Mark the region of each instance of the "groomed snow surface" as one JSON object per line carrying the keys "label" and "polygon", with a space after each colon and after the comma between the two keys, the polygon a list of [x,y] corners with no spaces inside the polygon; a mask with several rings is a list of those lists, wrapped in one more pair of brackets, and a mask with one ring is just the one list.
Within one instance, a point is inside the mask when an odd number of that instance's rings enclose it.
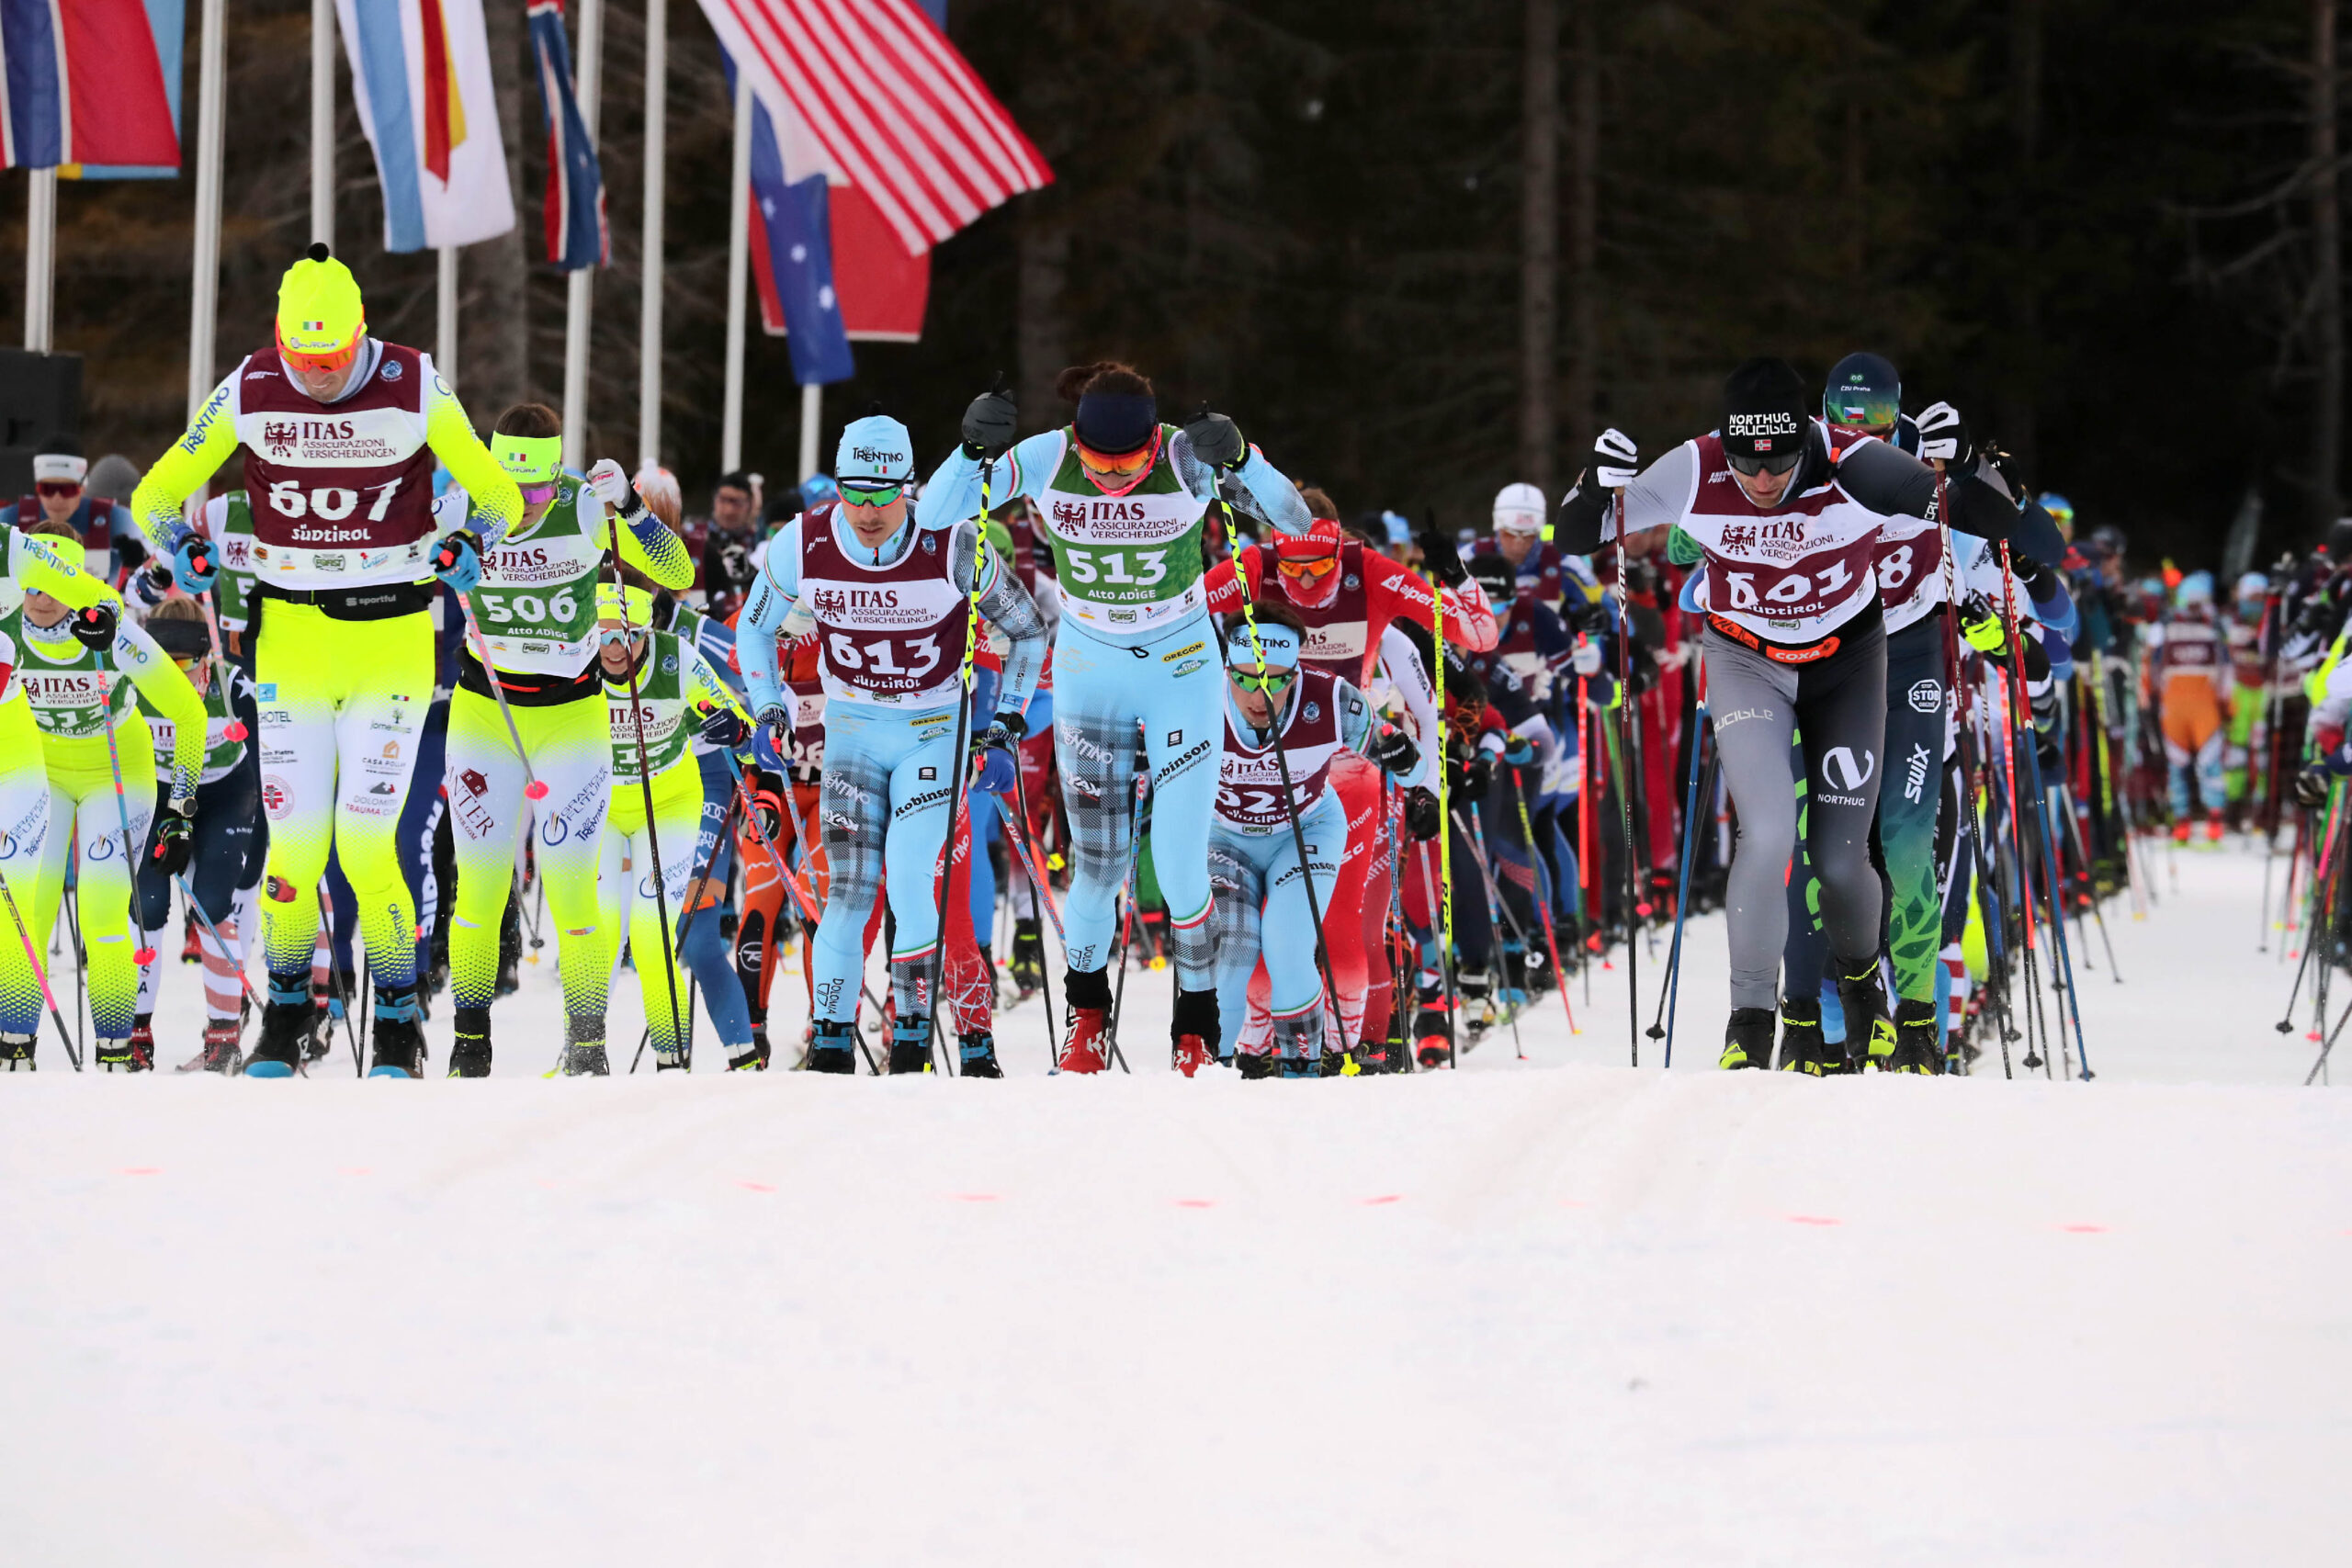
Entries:
{"label": "groomed snow surface", "polygon": [[[2001,1078],[1807,1080],[1713,1070],[1725,1001],[1720,916],[1693,925],[1675,1071],[1627,1068],[1623,967],[1598,975],[1571,1039],[1555,998],[1453,1073],[1337,1082],[1183,1081],[1165,1069],[1166,975],[1130,976],[1129,1077],[1049,1079],[1036,1002],[1003,1018],[1005,1083],[705,1074],[556,1082],[553,953],[496,1012],[500,1073],[486,1082],[74,1077],[46,1041],[42,1072],[0,1079],[1,1562],[31,1565],[1012,1563],[2339,1563],[2352,1549],[2352,1100],[2300,1085],[2316,1047],[2274,1032],[2290,967],[2257,950],[2260,851],[2235,840],[2221,851],[2154,855],[2161,901],[2143,921],[2108,910],[2124,986],[2097,948],[2083,984],[2095,1084]],[[167,1064],[195,1050],[196,970],[174,970],[164,1013]],[[625,982],[611,1015],[616,1042],[637,1035],[635,987]],[[1645,1023],[1659,966],[1642,965]]]}

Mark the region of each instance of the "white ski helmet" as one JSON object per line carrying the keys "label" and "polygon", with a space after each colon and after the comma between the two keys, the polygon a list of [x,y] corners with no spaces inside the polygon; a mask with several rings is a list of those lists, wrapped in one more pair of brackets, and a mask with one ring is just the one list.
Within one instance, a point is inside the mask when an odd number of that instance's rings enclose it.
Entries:
{"label": "white ski helmet", "polygon": [[1519,482],[1505,486],[1498,494],[1493,504],[1493,525],[1497,531],[1542,533],[1548,513],[1548,505],[1543,491],[1532,483]]}

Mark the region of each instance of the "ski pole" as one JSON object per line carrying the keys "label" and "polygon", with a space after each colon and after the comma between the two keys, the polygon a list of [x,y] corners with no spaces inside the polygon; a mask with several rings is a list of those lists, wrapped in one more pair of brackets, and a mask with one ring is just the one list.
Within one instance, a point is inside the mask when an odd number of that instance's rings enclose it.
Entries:
{"label": "ski pole", "polygon": [[[1040,909],[1050,917],[1057,937],[1061,940],[1067,962],[1068,945],[1066,934],[1045,878],[1045,866],[1027,833],[1028,813],[1023,778],[1016,761],[1013,809],[1005,818],[1021,855],[1032,894],[1034,919]],[[1042,931],[1039,936],[1038,975],[1048,1029],[1049,1055],[1048,1076],[1059,1075],[1060,1028],[1054,1012],[1050,987],[1050,964],[1046,961]],[[998,795],[1001,807],[1005,803],[1001,795]]]}
{"label": "ski pole", "polygon": [[467,632],[474,640],[476,656],[483,671],[485,683],[490,688],[526,779],[526,797],[534,802],[542,800],[548,795],[548,786],[537,777],[504,693],[485,637],[482,633],[468,602],[462,609]]}
{"label": "ski pole", "polygon": [[28,962],[74,1071],[83,1072],[83,1062],[73,1035],[66,1026],[51,989],[47,971],[40,962],[28,928],[4,874],[0,874],[0,899],[4,899],[24,946]]}
{"label": "ski pole", "polygon": [[[1453,961],[1453,897],[1450,852],[1452,836],[1448,756],[1450,747],[1445,687],[1445,647],[1442,587],[1432,571],[1425,573],[1432,603],[1435,710],[1438,732],[1437,793],[1442,827],[1438,839],[1439,875],[1431,890],[1433,915],[1438,930],[1442,977],[1449,973]],[[1458,1068],[1459,990],[1449,985],[1448,1067]]]}
{"label": "ski pole", "polygon": [[[974,522],[976,543],[967,609],[966,640],[957,690],[956,719],[948,775],[950,789],[947,828],[937,859],[934,942],[928,998],[928,1048],[937,1071],[951,1077],[948,1051],[943,1049],[939,1019],[940,1000],[945,985],[946,913],[952,892],[956,830],[963,815],[973,768],[968,755],[975,655],[981,638],[981,619],[978,605],[989,549],[987,528],[990,508],[993,458],[984,458],[980,467],[980,511]],[[1001,389],[1006,380],[1001,372],[996,384]]]}
{"label": "ski pole", "polygon": [[[1502,901],[1497,883],[1490,870],[1483,847],[1483,835],[1476,826],[1474,807],[1472,821],[1465,825],[1459,810],[1453,815],[1453,826],[1462,832],[1478,872],[1489,913],[1490,928],[1498,939],[1507,926],[1510,932],[1519,936],[1522,951],[1525,947],[1525,934]],[[1518,1005],[1514,1004],[1509,1010],[1507,1020],[1512,1028],[1515,1048],[1521,1059],[1525,1059],[1517,1027]],[[1492,1006],[1491,990],[1488,1004]]]}
{"label": "ski pole", "polygon": [[[1130,794],[1130,815],[1129,823],[1130,860],[1118,897],[1125,907],[1114,945],[1114,961],[1119,974],[1107,1021],[1106,1035],[1111,1055],[1124,1072],[1131,1072],[1118,1045],[1117,1028],[1122,1010],[1135,916],[1136,891],[1136,885],[1140,857],[1139,813],[1148,773],[1139,774]],[[1174,1043],[1171,1039],[1170,1052],[1173,1062]]]}
{"label": "ski pole", "polygon": [[[1697,803],[1702,794],[1700,756],[1706,749],[1706,726],[1710,710],[1703,695],[1695,706],[1692,733],[1692,750],[1686,805],[1675,927],[1669,948],[1668,967],[1662,998],[1666,1012],[1663,1068],[1669,1069],[1679,1000],[1679,966],[1683,952],[1683,933],[1690,885],[1690,869],[1696,848]],[[1704,770],[1705,794],[1712,800],[1720,756],[1719,750],[1710,758]],[[1654,1022],[1651,1032],[1654,1037],[1659,1032]]]}
{"label": "ski pole", "polygon": [[[1555,980],[1573,1036],[1579,1033],[1568,998],[1568,979],[1561,964],[1555,931],[1550,915],[1549,900],[1545,899],[1545,908],[1540,915]],[[1516,800],[1523,833],[1532,858],[1535,855],[1531,820],[1525,801],[1523,778],[1519,768],[1512,769]]]}
{"label": "ski pole", "polygon": [[1624,546],[1625,502],[1622,486],[1614,493],[1617,582],[1619,604],[1619,650],[1618,728],[1623,739],[1623,753],[1611,755],[1616,767],[1626,854],[1626,900],[1625,910],[1629,998],[1629,1045],[1632,1066],[1638,1068],[1639,1055],[1637,926],[1644,913],[1636,888],[1636,855],[1633,822],[1630,769],[1634,730],[1632,715],[1630,597]]}

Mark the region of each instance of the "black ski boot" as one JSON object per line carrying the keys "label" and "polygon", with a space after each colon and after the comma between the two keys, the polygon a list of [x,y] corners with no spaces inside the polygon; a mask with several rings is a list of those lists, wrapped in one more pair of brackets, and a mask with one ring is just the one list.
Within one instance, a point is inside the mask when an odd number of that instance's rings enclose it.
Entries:
{"label": "black ski boot", "polygon": [[1435,987],[1424,987],[1418,999],[1413,1027],[1414,1058],[1420,1069],[1427,1070],[1446,1066],[1453,1056],[1452,1012],[1442,990]]}
{"label": "black ski boot", "polygon": [[1887,1016],[1884,993],[1876,954],[1836,962],[1839,998],[1846,1021],[1845,1045],[1849,1071],[1890,1070],[1897,1041],[1894,1025]]}
{"label": "black ski boot", "polygon": [[30,1072],[36,1070],[36,1038],[34,1034],[0,1032],[0,1070]]}
{"label": "black ski boot", "polygon": [[270,982],[256,1045],[243,1066],[244,1076],[269,1078],[288,1077],[302,1070],[314,1032],[313,1021],[318,1014],[311,1003],[307,975],[283,987],[274,976]]}
{"label": "black ski boot", "polygon": [[1941,1046],[1939,1011],[1933,1000],[1898,999],[1894,1025],[1897,1041],[1885,1066],[1887,1071],[1924,1075],[1939,1075],[1945,1071]]}
{"label": "black ski boot", "polygon": [[1781,1031],[1779,1061],[1780,1070],[1820,1076],[1823,1063],[1833,1056],[1842,1071],[1842,1047],[1827,1045],[1822,1030],[1821,1007],[1817,997],[1783,998],[1781,1010]]}
{"label": "black ski boot", "polygon": [[765,1072],[770,1066],[770,1047],[763,1030],[754,1030],[752,1040],[743,1051],[729,1058],[729,1072],[739,1071]]}
{"label": "black ski boot", "polygon": [[1268,1079],[1275,1076],[1276,1061],[1271,1050],[1264,1052],[1252,1052],[1246,1049],[1236,1052],[1235,1060],[1240,1077],[1246,1080]]}
{"label": "black ski boot", "polygon": [[927,1021],[917,1019],[900,1019],[894,1021],[888,1070],[890,1075],[930,1073],[933,1069],[933,1059],[930,1041],[930,1027]]}
{"label": "black ski boot", "polygon": [[133,1030],[129,1036],[118,1038],[99,1036],[93,1044],[93,1064],[99,1071],[130,1073],[152,1071],[153,1067],[153,1043],[150,1014],[135,1016]]}
{"label": "black ski boot", "polygon": [[856,1073],[855,1034],[854,1022],[820,1019],[814,1021],[813,1036],[805,1065],[805,1071],[848,1076]]}
{"label": "black ski boot", "polygon": [[1770,1068],[1776,1016],[1770,1008],[1741,1008],[1733,1010],[1726,1027],[1725,1043],[1718,1066],[1724,1069]]}
{"label": "black ski boot", "polygon": [[491,1075],[492,1056],[489,1010],[485,1007],[471,1007],[460,1005],[454,1011],[455,1039],[449,1062],[449,1076],[460,1077],[485,1077]]}
{"label": "black ski boot", "polygon": [[959,1070],[962,1077],[1000,1079],[1004,1076],[997,1058],[991,1031],[976,1031],[963,1033],[959,1039]]}
{"label": "black ski boot", "polygon": [[421,1023],[421,1012],[413,983],[406,987],[379,988],[375,998],[372,1051],[373,1060],[368,1077],[415,1079],[423,1076],[425,1050]]}
{"label": "black ski boot", "polygon": [[567,1043],[560,1071],[565,1076],[610,1076],[610,1067],[606,1049],[604,1017],[570,1018],[567,1022]]}
{"label": "black ski boot", "polygon": [[1037,919],[1016,917],[1009,971],[1017,992],[1024,998],[1039,989],[1043,982],[1043,948],[1041,930]]}

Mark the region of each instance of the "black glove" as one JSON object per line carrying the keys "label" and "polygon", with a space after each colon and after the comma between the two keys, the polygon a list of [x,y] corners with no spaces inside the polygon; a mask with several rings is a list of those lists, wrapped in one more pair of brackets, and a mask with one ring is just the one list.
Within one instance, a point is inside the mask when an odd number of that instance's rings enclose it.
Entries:
{"label": "black glove", "polygon": [[961,431],[964,453],[978,460],[994,459],[1011,448],[1017,437],[1017,406],[1012,394],[1005,389],[1002,376],[994,389],[971,401],[963,417]]}
{"label": "black glove", "polygon": [[752,788],[751,808],[761,837],[771,844],[780,835],[784,820],[782,792],[786,785],[778,775],[756,770],[749,778]]}
{"label": "black glove", "polygon": [[2012,557],[2012,566],[2018,579],[2034,601],[2046,602],[2055,595],[2059,583],[2058,576],[2050,566],[2029,557],[2019,555]]}
{"label": "black glove", "polygon": [[119,616],[113,604],[103,601],[73,612],[71,621],[73,634],[83,645],[96,651],[104,652],[112,648],[116,639]]}
{"label": "black glove", "polygon": [[2305,807],[2317,808],[2325,806],[2333,777],[2324,766],[2314,763],[2302,769],[2296,778],[2293,788],[2297,801]]}
{"label": "black glove", "polygon": [[1465,790],[1474,797],[1484,797],[1490,788],[1495,761],[1491,753],[1482,750],[1475,754],[1464,769],[1464,783]]}
{"label": "black glove", "polygon": [[1420,549],[1427,570],[1443,588],[1457,588],[1468,579],[1468,573],[1453,538],[1440,528],[1432,513],[1427,519],[1423,528],[1414,540]]}
{"label": "black glove", "polygon": [[768,704],[757,712],[755,722],[768,732],[779,754],[784,754],[794,734],[794,721],[790,711],[779,704]]}
{"label": "black glove", "polygon": [[1436,840],[1442,826],[1442,818],[1436,795],[1425,787],[1416,786],[1405,792],[1405,820],[1408,830],[1418,842],[1428,842]]}
{"label": "black glove", "polygon": [[1388,726],[1374,733],[1367,756],[1382,769],[1395,776],[1410,773],[1419,761],[1418,747],[1401,727]]}
{"label": "black glove", "polygon": [[752,729],[730,706],[719,705],[702,711],[699,732],[705,741],[717,748],[732,750],[743,744]]}
{"label": "black glove", "polygon": [[1228,417],[1212,412],[1204,402],[1182,429],[1193,456],[1216,469],[1228,469],[1239,465],[1247,456],[1247,447],[1235,422]]}
{"label": "black glove", "polygon": [[135,571],[148,561],[150,553],[143,540],[125,535],[112,539],[115,552],[125,569]]}
{"label": "black glove", "polygon": [[160,810],[153,823],[148,853],[149,864],[167,876],[176,877],[185,873],[190,862],[192,846],[192,803],[173,798]]}

